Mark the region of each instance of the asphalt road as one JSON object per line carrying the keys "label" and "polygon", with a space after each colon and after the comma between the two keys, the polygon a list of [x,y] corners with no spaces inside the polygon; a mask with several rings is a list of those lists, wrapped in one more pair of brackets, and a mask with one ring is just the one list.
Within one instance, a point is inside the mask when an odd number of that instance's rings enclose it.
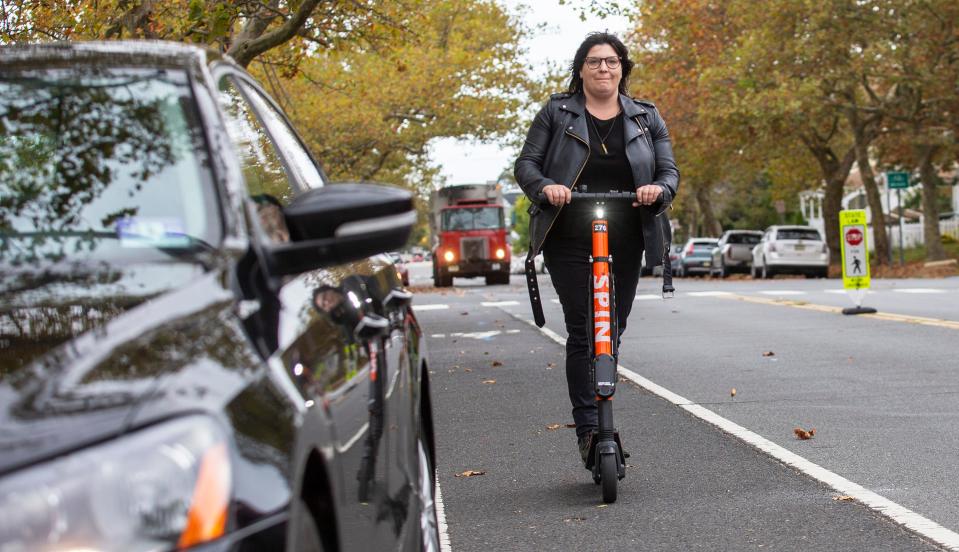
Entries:
{"label": "asphalt road", "polygon": [[[422,286],[424,278],[412,269],[415,308],[428,338],[438,442],[438,468],[451,550],[747,550],[940,550],[959,530],[959,461],[959,280],[874,280],[874,292],[863,300],[887,318],[841,316],[839,309],[851,304],[836,280],[777,279],[773,281],[678,279],[676,299],[658,299],[658,280],[642,279],[621,351],[620,365],[642,377],[647,388],[623,380],[615,399],[616,420],[632,458],[616,504],[602,505],[599,489],[580,465],[572,428],[548,429],[571,421],[565,385],[562,345],[527,322],[531,317],[521,276],[510,286],[483,286],[481,280],[457,280],[457,288],[440,292]],[[548,329],[564,338],[561,311],[546,275],[541,281]],[[837,500],[847,494],[808,474],[802,463],[822,467],[828,481],[844,481],[854,487],[855,500]],[[692,414],[719,415],[738,429],[720,428]],[[797,440],[795,428],[817,428],[813,440]],[[468,469],[485,475],[455,477]],[[770,443],[758,448],[747,436]],[[784,463],[790,453],[803,461]],[[759,448],[779,450],[778,457]]]}

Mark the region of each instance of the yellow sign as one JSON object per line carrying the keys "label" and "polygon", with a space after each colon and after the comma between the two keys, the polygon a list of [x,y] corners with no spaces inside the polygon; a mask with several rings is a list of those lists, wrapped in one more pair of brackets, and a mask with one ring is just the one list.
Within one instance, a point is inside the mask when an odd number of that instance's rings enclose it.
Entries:
{"label": "yellow sign", "polygon": [[870,279],[867,238],[866,214],[864,210],[848,210],[840,212],[840,236],[842,248],[842,264],[844,289],[862,289],[870,287]]}

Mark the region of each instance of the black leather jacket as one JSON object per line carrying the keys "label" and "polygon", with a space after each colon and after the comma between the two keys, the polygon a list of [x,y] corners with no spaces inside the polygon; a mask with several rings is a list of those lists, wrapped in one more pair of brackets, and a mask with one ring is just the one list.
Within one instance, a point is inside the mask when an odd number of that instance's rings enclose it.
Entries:
{"label": "black leather jacket", "polygon": [[[533,203],[530,209],[530,257],[538,254],[562,207],[537,203],[537,196],[546,185],[561,184],[571,187],[575,185],[589,155],[589,142],[585,112],[585,97],[581,94],[554,94],[537,115],[528,133],[524,147],[514,166],[516,181]],[[652,103],[620,94],[620,102],[624,115],[624,142],[626,146],[626,155],[631,167],[635,186],[655,184],[663,188],[663,193],[655,205],[640,207],[647,263],[651,267],[662,263],[664,251],[663,225],[655,219],[670,205],[678,190],[679,172],[674,160],[669,134],[663,119]]]}
{"label": "black leather jacket", "polygon": [[[554,94],[537,115],[530,128],[523,148],[514,166],[516,181],[530,200],[530,245],[527,261],[527,281],[536,322],[540,327],[544,323],[535,275],[531,270],[533,258],[541,249],[562,208],[539,202],[538,196],[546,185],[561,184],[571,188],[575,186],[590,153],[584,94]],[[640,206],[647,267],[662,265],[671,238],[669,224],[664,213],[677,193],[680,175],[674,159],[669,134],[664,121],[653,103],[619,94],[619,99],[624,115],[624,140],[635,186],[654,184],[662,187],[663,192],[659,200],[651,206]]]}

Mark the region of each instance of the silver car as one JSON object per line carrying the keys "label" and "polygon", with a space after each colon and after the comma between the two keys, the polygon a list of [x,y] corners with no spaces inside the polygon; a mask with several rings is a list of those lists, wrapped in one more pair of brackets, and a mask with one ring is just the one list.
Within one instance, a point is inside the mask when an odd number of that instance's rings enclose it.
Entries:
{"label": "silver car", "polygon": [[685,277],[697,273],[706,275],[710,273],[712,264],[711,253],[719,241],[714,238],[690,238],[685,244],[680,255],[678,276]]}
{"label": "silver car", "polygon": [[752,250],[753,261],[751,271],[753,277],[772,278],[775,274],[790,273],[804,274],[808,277],[828,277],[829,251],[818,230],[809,226],[771,226],[765,232],[760,242]]}
{"label": "silver car", "polygon": [[759,243],[763,235],[763,231],[753,230],[728,230],[720,238],[718,245],[712,252],[712,260],[711,275],[726,278],[731,272],[749,272],[752,262],[752,248]]}

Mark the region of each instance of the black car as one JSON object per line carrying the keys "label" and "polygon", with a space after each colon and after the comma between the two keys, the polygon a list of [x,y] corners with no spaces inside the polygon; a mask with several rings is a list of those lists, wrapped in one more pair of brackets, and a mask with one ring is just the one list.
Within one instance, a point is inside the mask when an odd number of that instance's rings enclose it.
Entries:
{"label": "black car", "polygon": [[410,193],[397,188],[360,184],[330,184],[276,103],[236,63],[205,49],[166,43],[118,42],[0,47],[0,550],[98,549],[131,551],[193,548],[209,550],[432,550],[439,548],[434,507],[433,436],[424,341],[390,259],[380,253],[404,246],[416,217]]}

